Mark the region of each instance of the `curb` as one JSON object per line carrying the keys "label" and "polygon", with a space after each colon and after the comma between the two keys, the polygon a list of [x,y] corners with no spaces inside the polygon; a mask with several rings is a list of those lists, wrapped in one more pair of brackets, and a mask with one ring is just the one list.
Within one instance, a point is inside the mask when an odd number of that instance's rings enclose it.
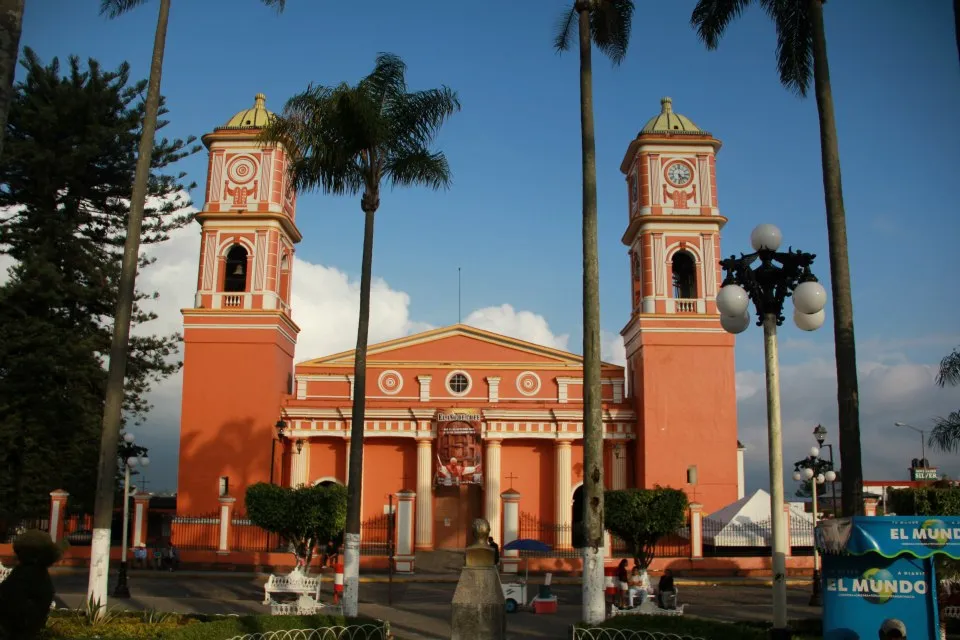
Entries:
{"label": "curb", "polygon": [[[130,578],[142,577],[157,578],[195,578],[206,579],[229,578],[244,578],[251,579],[268,577],[269,573],[220,571],[130,571]],[[691,587],[771,587],[773,583],[772,578],[733,578],[719,576],[713,579],[708,577],[700,578],[675,578],[676,585]],[[392,581],[396,584],[456,584],[459,580],[459,574],[443,575],[414,575],[394,575]],[[388,575],[379,574],[360,576],[360,584],[385,584],[391,581]],[[67,575],[80,575],[89,573],[87,568],[51,568],[50,576]],[[553,576],[552,583],[558,585],[581,585],[580,576]],[[786,583],[788,587],[809,587],[812,583],[811,577],[787,578]],[[323,574],[333,580],[333,574]],[[501,579],[508,579],[508,575],[502,574]]]}

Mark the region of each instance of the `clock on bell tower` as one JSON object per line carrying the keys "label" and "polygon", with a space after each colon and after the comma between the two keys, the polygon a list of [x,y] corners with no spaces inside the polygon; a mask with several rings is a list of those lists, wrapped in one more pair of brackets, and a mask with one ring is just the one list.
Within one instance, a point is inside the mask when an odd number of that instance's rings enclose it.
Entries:
{"label": "clock on bell tower", "polygon": [[628,182],[629,225],[621,240],[629,249],[631,276],[631,318],[622,333],[626,350],[628,384],[638,418],[636,486],[651,487],[655,484],[682,488],[709,513],[737,499],[737,425],[733,336],[721,329],[715,299],[722,277],[718,262],[720,231],[726,221],[718,209],[715,158],[722,143],[684,116],[673,111],[671,98],[661,99],[661,113],[650,119],[627,149],[621,168]]}

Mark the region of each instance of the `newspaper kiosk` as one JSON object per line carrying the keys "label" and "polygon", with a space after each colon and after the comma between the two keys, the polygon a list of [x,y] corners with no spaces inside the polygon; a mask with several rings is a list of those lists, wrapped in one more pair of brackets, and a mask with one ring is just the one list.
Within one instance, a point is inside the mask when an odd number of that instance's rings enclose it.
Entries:
{"label": "newspaper kiosk", "polygon": [[823,640],[851,640],[855,638],[897,638],[922,639],[938,637],[939,628],[934,557],[941,554],[960,559],[960,517],[915,516],[857,517],[825,520],[817,526],[816,543],[822,555]]}

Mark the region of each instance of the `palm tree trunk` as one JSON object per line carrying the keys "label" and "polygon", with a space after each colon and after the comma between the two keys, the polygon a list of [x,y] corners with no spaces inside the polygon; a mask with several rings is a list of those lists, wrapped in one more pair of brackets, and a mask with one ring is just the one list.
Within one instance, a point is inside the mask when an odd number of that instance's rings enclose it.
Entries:
{"label": "palm tree trunk", "polygon": [[960,0],[954,0],[953,4],[955,23],[955,33],[956,43],[958,51],[958,56],[960,56]]}
{"label": "palm tree trunk", "polygon": [[837,380],[840,458],[842,477],[842,511],[844,516],[862,515],[863,511],[858,387],[851,284],[838,141],[829,72],[822,0],[810,0],[813,41],[814,81],[820,126],[822,166],[827,222],[833,307]]}
{"label": "palm tree trunk", "polygon": [[370,303],[375,215],[377,208],[372,202],[379,202],[379,194],[373,194],[370,198],[366,192],[361,200],[365,216],[361,274],[359,316],[354,371],[354,393],[351,418],[351,428],[347,516],[344,543],[344,616],[353,617],[358,615],[360,538],[364,427],[365,417],[365,393],[366,363],[370,314]]}
{"label": "palm tree trunk", "polygon": [[159,107],[162,68],[170,5],[170,0],[161,0],[154,45],[144,117],[133,186],[118,291],[118,296],[110,354],[94,509],[88,600],[98,607],[97,616],[106,611],[111,527],[114,503],[119,434],[121,429],[125,379],[141,231]]}
{"label": "palm tree trunk", "polygon": [[600,324],[597,191],[592,82],[590,15],[588,10],[579,10],[579,22],[583,205],[582,241],[583,245],[583,390],[584,397],[583,430],[584,487],[585,499],[584,521],[586,542],[583,551],[582,601],[582,618],[588,624],[598,624],[604,620],[603,507],[603,432],[601,408]]}
{"label": "palm tree trunk", "polygon": [[22,23],[25,0],[0,0],[0,155],[2,155],[6,124],[10,107],[13,97],[13,85],[18,57]]}

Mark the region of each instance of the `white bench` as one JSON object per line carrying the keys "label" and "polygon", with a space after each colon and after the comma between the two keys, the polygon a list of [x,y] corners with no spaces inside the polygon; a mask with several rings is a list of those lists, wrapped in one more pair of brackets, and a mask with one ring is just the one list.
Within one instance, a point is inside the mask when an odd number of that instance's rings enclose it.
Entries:
{"label": "white bench", "polygon": [[287,575],[270,575],[264,587],[264,605],[273,605],[272,594],[292,594],[311,597],[319,602],[321,581],[319,576],[311,576],[305,575],[297,568]]}
{"label": "white bench", "polygon": [[342,605],[326,605],[318,601],[309,595],[300,595],[296,602],[286,603],[278,603],[272,602],[270,606],[272,615],[315,615],[322,611],[332,613],[342,614]]}
{"label": "white bench", "polygon": [[639,606],[631,608],[619,608],[615,605],[611,605],[610,617],[626,615],[652,615],[675,616],[683,616],[685,604],[677,605],[676,609],[664,609],[659,607],[656,603],[651,600],[647,600]]}

